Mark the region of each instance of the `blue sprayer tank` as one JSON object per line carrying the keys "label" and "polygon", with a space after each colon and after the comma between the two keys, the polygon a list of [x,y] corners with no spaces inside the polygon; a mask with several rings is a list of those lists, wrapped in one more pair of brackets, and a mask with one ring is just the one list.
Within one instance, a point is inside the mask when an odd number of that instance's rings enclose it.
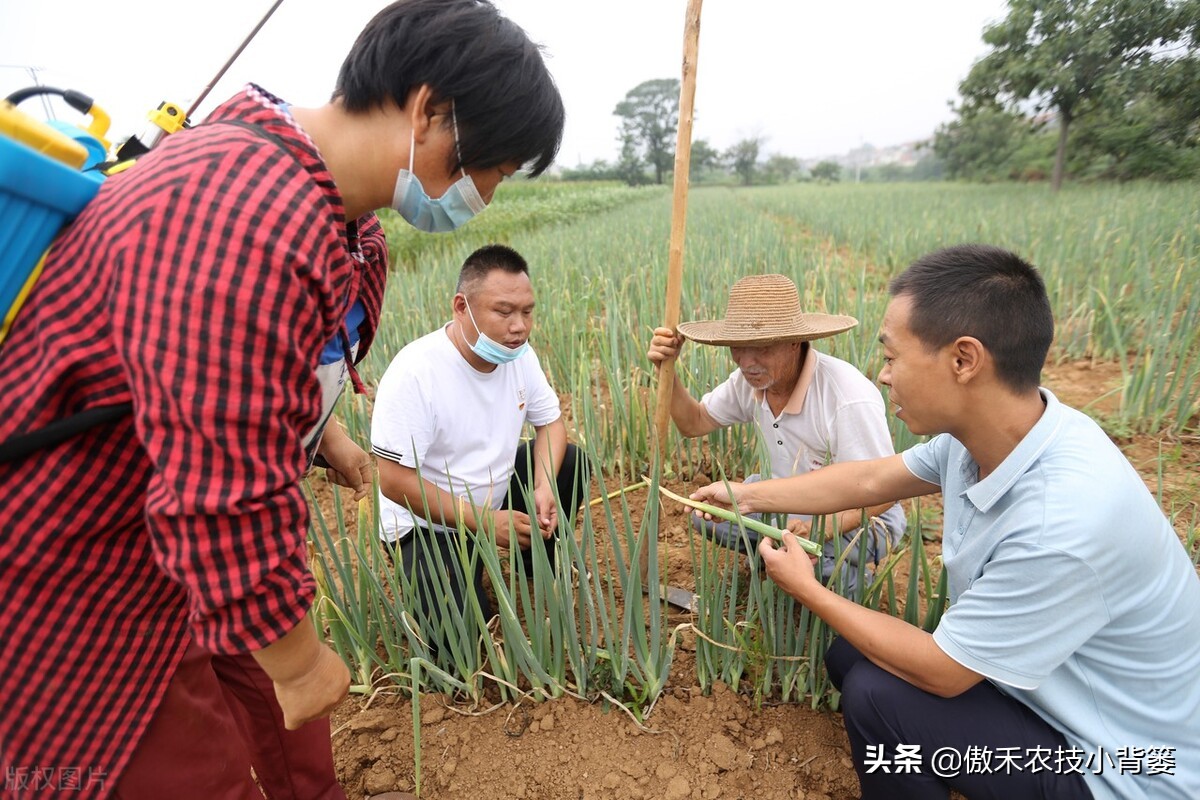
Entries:
{"label": "blue sprayer tank", "polygon": [[96,108],[91,128],[87,130],[61,123],[43,123],[19,111],[11,101],[0,101],[0,343],[4,339],[22,305],[40,274],[43,256],[60,229],[78,214],[95,195],[104,177],[95,167],[105,159],[108,117]]}

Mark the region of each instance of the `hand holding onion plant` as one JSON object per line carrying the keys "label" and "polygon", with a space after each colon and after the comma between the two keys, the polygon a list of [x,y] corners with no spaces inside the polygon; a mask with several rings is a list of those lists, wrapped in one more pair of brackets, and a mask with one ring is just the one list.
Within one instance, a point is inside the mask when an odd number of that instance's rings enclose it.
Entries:
{"label": "hand holding onion plant", "polygon": [[[735,506],[731,501],[709,495],[710,499],[729,505],[729,509],[706,503],[698,502],[694,493],[689,499],[676,494],[660,486],[659,492],[695,510],[697,515],[709,520],[716,518],[734,523],[768,537],[778,542],[782,542],[786,531],[767,524],[753,518],[742,516],[752,510],[740,503]],[[820,555],[822,546],[806,538],[797,536],[796,540],[805,551],[812,555]],[[726,497],[733,492],[733,487],[743,485],[738,483],[726,483],[727,488]]]}

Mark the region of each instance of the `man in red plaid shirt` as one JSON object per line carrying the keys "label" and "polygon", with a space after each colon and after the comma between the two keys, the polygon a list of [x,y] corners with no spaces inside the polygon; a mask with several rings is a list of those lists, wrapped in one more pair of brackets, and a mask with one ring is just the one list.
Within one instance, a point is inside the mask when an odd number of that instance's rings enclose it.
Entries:
{"label": "man in red plaid shirt", "polygon": [[518,27],[480,0],[400,0],[380,12],[363,31],[344,63],[331,102],[318,108],[291,107],[254,85],[221,106],[202,125],[170,136],[131,170],[112,177],[49,252],[44,273],[0,351],[0,441],[98,413],[108,421],[0,466],[0,631],[0,754],[8,796],[28,797],[50,788],[41,776],[67,775],[85,798],[259,798],[250,768],[271,798],[344,798],[334,776],[326,716],[346,694],[350,674],[320,638],[307,614],[315,593],[304,546],[310,516],[299,483],[317,453],[326,458],[333,479],[363,494],[370,483],[369,458],[328,417],[379,325],[386,271],[386,243],[373,210],[390,206],[422,231],[449,231],[483,209],[500,181],[527,163],[535,176],[550,166],[564,125],[562,101],[538,49]]}

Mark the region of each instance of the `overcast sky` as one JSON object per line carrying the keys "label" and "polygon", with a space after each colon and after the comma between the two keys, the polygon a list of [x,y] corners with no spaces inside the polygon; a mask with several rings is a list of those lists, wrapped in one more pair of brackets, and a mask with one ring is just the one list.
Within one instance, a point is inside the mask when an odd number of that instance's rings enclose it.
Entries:
{"label": "overcast sky", "polygon": [[[701,19],[694,135],[721,150],[748,136],[764,136],[766,152],[809,158],[839,154],[865,143],[880,147],[925,138],[952,115],[948,105],[973,62],[986,51],[980,36],[986,24],[1004,18],[1005,0],[705,0]],[[114,136],[141,130],[145,113],[165,98],[188,107],[272,4],[272,0],[118,0],[0,0],[0,93],[31,84],[28,67],[37,67],[40,83],[87,92],[112,115]],[[567,120],[559,164],[568,166],[616,157],[617,119],[611,111],[630,89],[647,79],[680,77],[686,0],[496,0],[496,5],[541,44],[566,102]],[[200,107],[199,118],[250,80],[298,105],[317,105],[327,100],[343,57],[364,24],[385,3],[380,0],[286,0]],[[39,113],[39,105],[28,100],[21,109]]]}

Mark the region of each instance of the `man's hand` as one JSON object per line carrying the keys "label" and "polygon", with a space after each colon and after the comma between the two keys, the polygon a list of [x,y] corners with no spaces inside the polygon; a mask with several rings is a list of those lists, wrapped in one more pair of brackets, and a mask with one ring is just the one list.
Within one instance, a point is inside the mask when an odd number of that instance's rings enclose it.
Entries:
{"label": "man's hand", "polygon": [[653,335],[647,355],[656,368],[665,360],[677,358],[684,339],[681,334],[673,334],[669,328],[661,327],[654,329]]}
{"label": "man's hand", "polygon": [[490,513],[490,526],[498,546],[509,548],[516,546],[522,549],[530,547],[532,530],[530,518],[527,514],[506,509],[498,509]]}
{"label": "man's hand", "polygon": [[533,495],[536,519],[543,539],[551,539],[557,526],[558,516],[557,504],[555,503],[553,488],[547,484],[540,486],[535,486]]}
{"label": "man's hand", "polygon": [[801,600],[805,591],[815,586],[820,587],[814,571],[814,564],[816,557],[809,554],[799,545],[794,534],[789,531],[784,533],[782,542],[778,546],[772,538],[764,536],[759,542],[758,551],[768,575],[777,585],[792,597]]}
{"label": "man's hand", "polygon": [[[736,505],[740,514],[751,513],[754,509],[738,496],[743,489],[745,484],[732,482],[717,482],[701,488],[691,494],[690,499],[711,505],[731,509]],[[696,511],[697,515],[709,520],[713,519],[711,515]]]}
{"label": "man's hand", "polygon": [[310,617],[306,615],[282,638],[252,654],[265,673],[272,679],[276,695],[284,715],[285,725],[289,730],[293,730],[312,720],[327,716],[348,694],[350,673],[343,661],[326,645],[320,641]]}
{"label": "man's hand", "polygon": [[275,681],[274,686],[277,699],[284,713],[285,727],[289,730],[297,729],[307,722],[328,716],[332,711],[348,694],[350,674],[345,664],[329,647],[322,644],[317,659],[306,672],[284,681]]}
{"label": "man's hand", "polygon": [[801,538],[811,538],[811,520],[806,520],[797,518],[789,520],[786,526],[786,530]]}
{"label": "man's hand", "polygon": [[329,465],[326,471],[328,479],[334,484],[352,489],[355,501],[363,499],[371,488],[372,482],[371,459],[366,452],[351,440],[336,420],[329,420],[317,451]]}

